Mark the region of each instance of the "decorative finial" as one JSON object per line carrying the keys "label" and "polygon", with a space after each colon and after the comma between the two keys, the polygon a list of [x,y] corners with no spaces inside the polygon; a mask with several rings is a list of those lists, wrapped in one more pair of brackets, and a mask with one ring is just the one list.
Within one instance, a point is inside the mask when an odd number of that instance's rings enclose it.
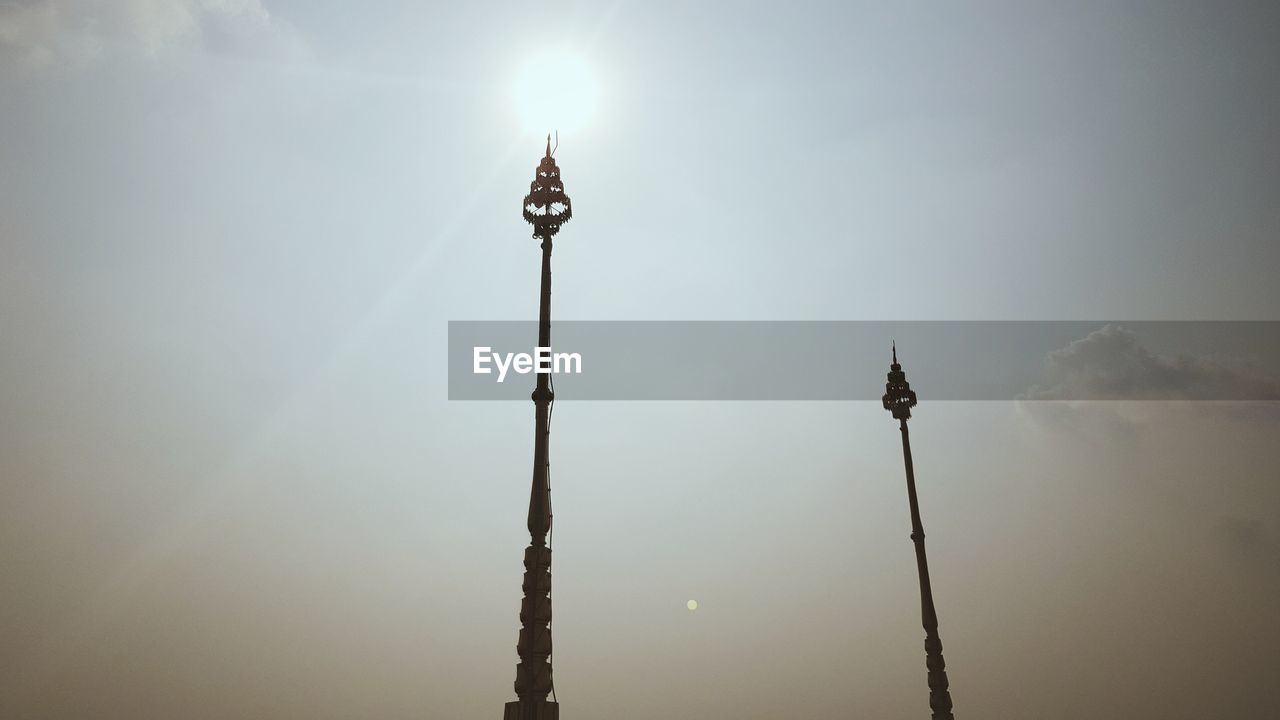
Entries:
{"label": "decorative finial", "polygon": [[892,344],[893,354],[893,362],[887,375],[886,392],[882,397],[882,402],[884,409],[891,411],[894,418],[905,421],[911,417],[910,409],[917,404],[917,394],[912,390],[896,357],[896,341]]}
{"label": "decorative finial", "polygon": [[533,226],[533,238],[549,239],[557,233],[561,225],[568,221],[572,216],[571,203],[565,192],[559,169],[552,154],[550,140],[552,135],[548,134],[546,154],[535,170],[535,178],[530,184],[530,191],[523,199],[523,218]]}

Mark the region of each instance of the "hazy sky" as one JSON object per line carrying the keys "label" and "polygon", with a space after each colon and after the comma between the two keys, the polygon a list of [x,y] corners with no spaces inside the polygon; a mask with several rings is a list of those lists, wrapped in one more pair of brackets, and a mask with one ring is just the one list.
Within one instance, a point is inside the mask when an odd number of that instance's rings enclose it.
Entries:
{"label": "hazy sky", "polygon": [[[561,137],[558,158],[576,215],[556,241],[555,316],[563,319],[1122,320],[1280,319],[1280,132],[1280,15],[1266,3],[779,3],[321,3],[298,0],[0,0],[0,716],[18,718],[495,718],[512,693],[534,417],[528,404],[446,401],[446,321],[535,317],[539,253],[518,213],[546,133],[528,128],[512,85],[546,49],[579,56],[597,91],[595,112]],[[918,597],[896,425],[876,403],[617,403],[561,403],[554,419],[556,685],[566,718],[921,718],[928,712]],[[1275,407],[1158,403],[932,403],[921,386],[912,435],[936,598],[957,713],[967,718],[1264,718],[1279,704],[1280,490]]]}

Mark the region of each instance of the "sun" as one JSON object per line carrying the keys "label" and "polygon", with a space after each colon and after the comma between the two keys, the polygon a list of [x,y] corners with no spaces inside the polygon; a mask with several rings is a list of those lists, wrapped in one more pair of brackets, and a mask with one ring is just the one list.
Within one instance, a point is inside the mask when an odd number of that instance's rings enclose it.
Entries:
{"label": "sun", "polygon": [[572,132],[583,128],[595,111],[597,100],[597,85],[591,66],[581,55],[565,50],[546,50],[527,58],[515,75],[512,86],[512,100],[524,131],[539,134],[557,131]]}

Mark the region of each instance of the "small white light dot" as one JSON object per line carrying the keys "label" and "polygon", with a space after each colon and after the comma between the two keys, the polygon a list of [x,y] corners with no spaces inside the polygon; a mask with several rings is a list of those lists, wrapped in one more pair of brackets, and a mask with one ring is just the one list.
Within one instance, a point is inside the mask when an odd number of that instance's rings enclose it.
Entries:
{"label": "small white light dot", "polygon": [[698,604],[696,600],[691,599],[687,603],[687,607],[690,611],[694,611],[698,608]]}

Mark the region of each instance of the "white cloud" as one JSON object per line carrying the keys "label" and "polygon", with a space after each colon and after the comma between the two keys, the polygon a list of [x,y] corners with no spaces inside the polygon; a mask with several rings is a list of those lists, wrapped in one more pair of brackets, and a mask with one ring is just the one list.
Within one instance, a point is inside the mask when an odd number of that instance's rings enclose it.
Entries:
{"label": "white cloud", "polygon": [[1186,355],[1168,356],[1157,355],[1139,344],[1133,332],[1118,326],[1108,325],[1049,354],[1045,362],[1044,384],[1031,387],[1021,399],[1039,400],[1280,400],[1280,382],[1260,372],[1226,366],[1208,359]]}
{"label": "white cloud", "polygon": [[178,48],[196,48],[217,52],[277,53],[298,51],[299,44],[295,36],[275,22],[260,0],[0,0],[0,58],[28,66],[43,66],[61,62],[81,62],[109,53],[131,53],[154,57]]}
{"label": "white cloud", "polygon": [[80,59],[97,54],[99,47],[93,35],[91,23],[70,11],[74,3],[50,1],[46,2],[11,2],[0,3],[0,58],[32,65],[45,65],[57,58]]}

